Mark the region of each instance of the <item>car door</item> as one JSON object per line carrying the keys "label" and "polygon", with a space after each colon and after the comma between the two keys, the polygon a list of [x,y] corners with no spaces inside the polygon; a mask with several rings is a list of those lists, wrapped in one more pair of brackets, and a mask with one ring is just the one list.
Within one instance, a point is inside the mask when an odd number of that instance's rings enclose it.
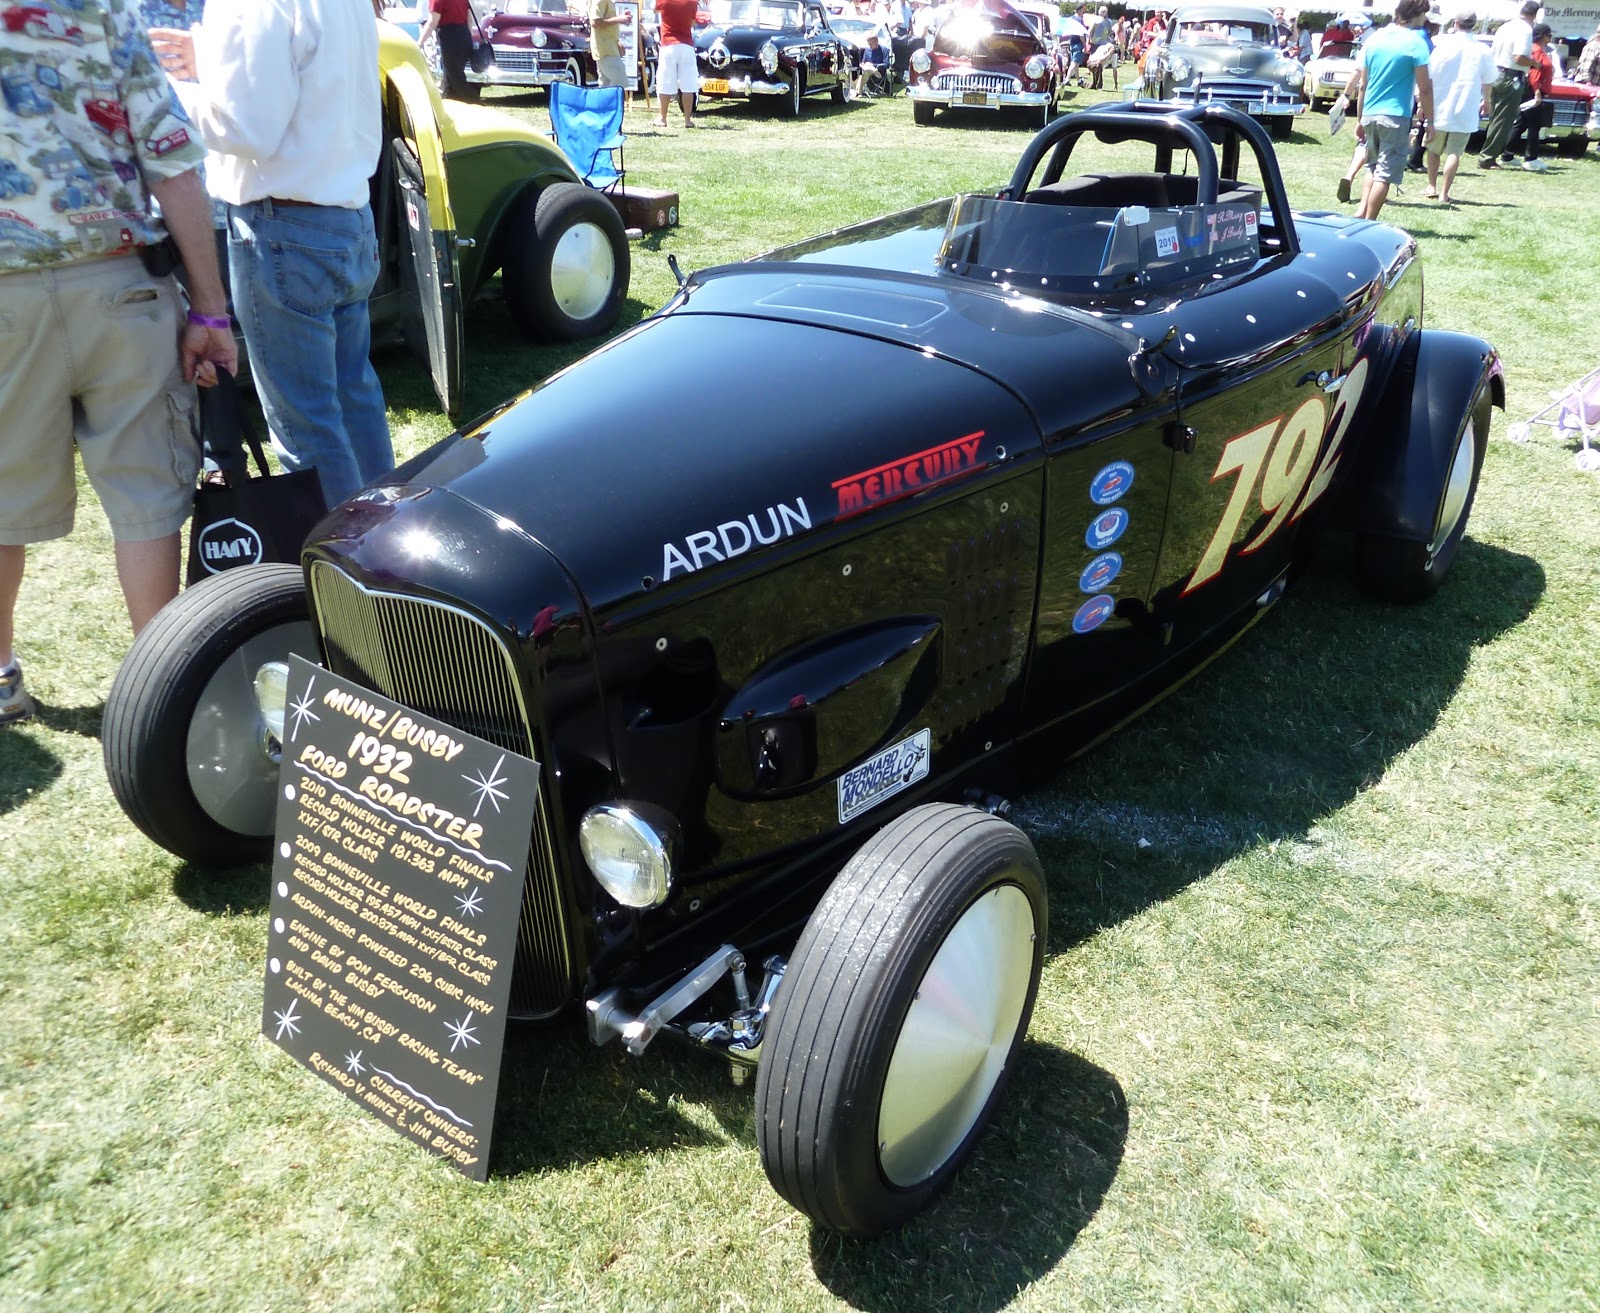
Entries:
{"label": "car door", "polygon": [[435,390],[445,411],[453,415],[460,406],[462,387],[463,325],[456,227],[449,199],[442,144],[429,88],[414,68],[402,65],[387,71],[396,113],[391,143],[403,248],[400,254],[401,285],[407,305],[404,317],[407,341],[428,364]]}
{"label": "car door", "polygon": [[1184,368],[1167,530],[1152,591],[1152,612],[1176,648],[1198,640],[1240,611],[1275,599],[1310,507],[1323,495],[1332,476],[1345,419],[1361,383],[1356,377],[1348,396],[1342,370],[1348,335],[1343,302],[1296,261],[1288,261],[1215,296],[1187,301],[1174,315]]}

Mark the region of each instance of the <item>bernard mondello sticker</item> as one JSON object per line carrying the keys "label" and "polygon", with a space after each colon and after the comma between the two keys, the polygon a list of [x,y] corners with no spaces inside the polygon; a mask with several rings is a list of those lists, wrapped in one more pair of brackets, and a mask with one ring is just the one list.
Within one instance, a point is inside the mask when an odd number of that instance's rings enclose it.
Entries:
{"label": "bernard mondello sticker", "polygon": [[926,777],[929,771],[930,731],[925,728],[910,737],[884,750],[842,776],[838,783],[838,811],[840,825],[845,824],[882,801]]}

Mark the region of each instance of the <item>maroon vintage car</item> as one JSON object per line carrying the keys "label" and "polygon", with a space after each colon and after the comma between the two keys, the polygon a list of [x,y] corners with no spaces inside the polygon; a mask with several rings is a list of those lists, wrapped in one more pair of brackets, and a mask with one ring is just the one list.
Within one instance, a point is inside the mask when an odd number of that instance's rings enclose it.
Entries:
{"label": "maroon vintage car", "polygon": [[582,16],[568,12],[566,0],[492,0],[479,20],[483,39],[493,54],[482,69],[469,66],[465,73],[469,85],[546,87],[557,81],[589,86],[598,83],[597,69],[589,50],[589,25]]}
{"label": "maroon vintage car", "polygon": [[930,46],[911,55],[909,96],[917,124],[931,124],[939,108],[963,107],[1015,111],[1025,114],[1034,127],[1043,127],[1055,114],[1060,91],[1060,72],[1048,32],[1006,0],[955,0]]}
{"label": "maroon vintage car", "polygon": [[1600,87],[1557,78],[1547,95],[1548,109],[1542,135],[1558,154],[1577,156],[1587,151],[1589,140],[1600,139]]}

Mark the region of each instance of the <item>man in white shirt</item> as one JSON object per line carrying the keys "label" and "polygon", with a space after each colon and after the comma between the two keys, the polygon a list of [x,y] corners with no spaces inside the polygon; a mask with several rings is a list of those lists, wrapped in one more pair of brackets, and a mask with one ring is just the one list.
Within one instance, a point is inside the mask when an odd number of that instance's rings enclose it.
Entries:
{"label": "man in white shirt", "polygon": [[[1474,11],[1459,12],[1452,28],[1435,39],[1429,62],[1430,77],[1435,91],[1434,137],[1427,147],[1426,162],[1428,182],[1424,196],[1451,203],[1451,189],[1466,142],[1488,110],[1497,71],[1490,53],[1473,35],[1477,20]],[[1443,161],[1442,189],[1438,186],[1441,157]]]}
{"label": "man in white shirt", "polygon": [[1532,63],[1532,23],[1541,9],[1537,0],[1524,0],[1519,16],[1504,23],[1495,35],[1491,54],[1498,73],[1491,94],[1490,122],[1478,166],[1485,170],[1499,167],[1498,157],[1515,128],[1526,87],[1527,72]]}
{"label": "man in white shirt", "polygon": [[152,42],[171,76],[196,83],[181,95],[210,152],[206,178],[212,194],[228,204],[229,265],[235,314],[245,334],[252,373],[280,458],[287,469],[316,468],[330,506],[392,469],[394,458],[381,387],[369,360],[370,332],[366,303],[379,269],[368,185],[382,144],[377,32],[371,0],[207,0],[204,23],[187,31],[153,29]]}

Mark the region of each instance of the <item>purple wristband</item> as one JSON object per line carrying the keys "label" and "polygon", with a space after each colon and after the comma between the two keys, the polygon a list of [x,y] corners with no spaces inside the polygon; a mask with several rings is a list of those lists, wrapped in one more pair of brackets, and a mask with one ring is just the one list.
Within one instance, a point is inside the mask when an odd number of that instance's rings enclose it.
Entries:
{"label": "purple wristband", "polygon": [[192,309],[187,312],[187,322],[193,325],[215,329],[231,329],[232,323],[230,316],[213,316],[202,314]]}

